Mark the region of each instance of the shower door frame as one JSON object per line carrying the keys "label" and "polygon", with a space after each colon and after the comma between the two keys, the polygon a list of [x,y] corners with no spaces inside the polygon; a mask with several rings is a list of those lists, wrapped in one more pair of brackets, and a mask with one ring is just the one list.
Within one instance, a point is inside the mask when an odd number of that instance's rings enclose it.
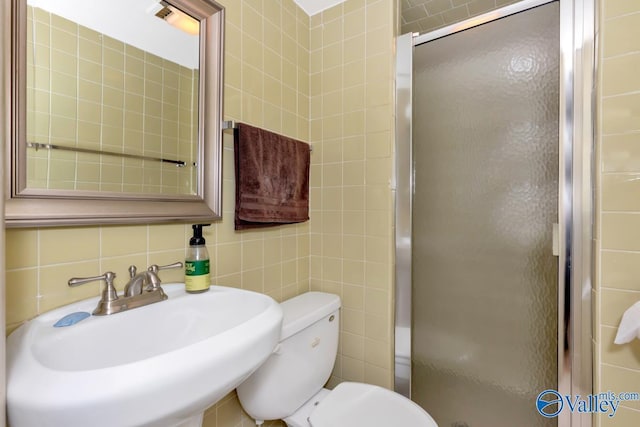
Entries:
{"label": "shower door frame", "polygon": [[[411,394],[411,373],[405,369],[398,369],[411,353],[411,340],[401,333],[404,328],[411,328],[411,225],[413,185],[412,121],[413,50],[415,46],[542,5],[559,1],[560,25],[559,176],[558,227],[553,239],[558,261],[558,391],[563,395],[587,395],[593,393],[592,295],[594,224],[594,157],[596,98],[596,56],[595,35],[597,30],[595,0],[524,0],[450,26],[421,35],[417,33],[398,36],[396,46],[396,82],[395,169],[393,186],[395,191],[395,337],[395,390],[409,398]],[[558,427],[591,427],[592,415],[564,412],[558,416]]]}

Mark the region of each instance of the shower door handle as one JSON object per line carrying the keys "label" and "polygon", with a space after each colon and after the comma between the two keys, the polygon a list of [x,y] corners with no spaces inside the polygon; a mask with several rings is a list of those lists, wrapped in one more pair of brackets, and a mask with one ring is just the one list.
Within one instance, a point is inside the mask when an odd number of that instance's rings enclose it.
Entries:
{"label": "shower door handle", "polygon": [[560,241],[559,228],[559,224],[554,222],[553,226],[552,235],[552,252],[553,256],[559,256],[560,254]]}

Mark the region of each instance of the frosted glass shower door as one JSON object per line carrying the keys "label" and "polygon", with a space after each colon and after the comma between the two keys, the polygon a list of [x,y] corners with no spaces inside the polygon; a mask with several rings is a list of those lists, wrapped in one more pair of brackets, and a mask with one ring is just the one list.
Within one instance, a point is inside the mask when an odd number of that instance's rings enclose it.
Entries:
{"label": "frosted glass shower door", "polygon": [[558,420],[541,417],[534,408],[537,395],[545,389],[557,389],[557,304],[558,262],[552,251],[553,224],[558,222],[559,94],[559,10],[557,1],[414,47],[413,144],[414,189],[412,219],[412,398],[429,412],[441,427],[555,426]]}

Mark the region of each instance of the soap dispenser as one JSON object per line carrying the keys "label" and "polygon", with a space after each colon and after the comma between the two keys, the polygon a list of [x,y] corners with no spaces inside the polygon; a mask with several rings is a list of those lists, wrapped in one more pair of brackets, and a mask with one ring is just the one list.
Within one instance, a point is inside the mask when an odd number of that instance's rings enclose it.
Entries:
{"label": "soap dispenser", "polygon": [[202,235],[202,227],[211,225],[209,224],[192,224],[193,232],[193,236],[189,242],[189,246],[185,262],[185,286],[186,292],[193,293],[201,293],[209,290],[210,284],[210,261],[208,252],[205,244],[205,240]]}

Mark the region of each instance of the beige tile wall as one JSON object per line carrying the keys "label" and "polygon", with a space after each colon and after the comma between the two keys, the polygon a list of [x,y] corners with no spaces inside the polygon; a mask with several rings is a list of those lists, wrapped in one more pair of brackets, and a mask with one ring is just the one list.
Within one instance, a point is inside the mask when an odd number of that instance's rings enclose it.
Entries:
{"label": "beige tile wall", "polygon": [[[163,225],[74,227],[6,230],[7,298],[6,315],[9,332],[28,319],[54,307],[99,294],[99,284],[91,284],[71,289],[65,284],[70,277],[96,275],[110,269],[119,275],[115,282],[121,290],[129,263],[144,266],[154,263],[162,264],[184,259],[188,239],[191,234],[190,225],[171,224]],[[309,17],[290,0],[222,0],[226,10],[225,96],[224,103],[225,118],[252,124],[305,141],[309,138]],[[234,190],[232,140],[230,134],[224,136],[224,221],[204,230],[212,262],[214,283],[265,292],[279,301],[309,290],[309,224],[285,226],[263,231],[233,232]],[[233,393],[206,412],[205,427],[233,427],[254,425],[241,410]],[[182,281],[180,271],[165,271],[161,277],[166,281]]]}
{"label": "beige tile wall", "polygon": [[[600,22],[599,42],[598,153],[598,173],[597,270],[595,289],[595,383],[596,391],[640,392],[640,342],[636,340],[631,344],[622,346],[614,345],[613,340],[623,312],[640,298],[640,209],[638,180],[640,168],[640,89],[640,1],[600,0],[599,4]],[[596,425],[607,426],[625,426],[640,425],[640,402],[622,402],[616,417],[599,416]]]}
{"label": "beige tile wall", "polygon": [[339,356],[333,373],[332,384],[343,380],[362,381],[392,388],[392,320],[393,284],[392,193],[391,189],[393,141],[393,60],[395,2],[391,0],[348,0],[310,18],[310,140],[314,145],[311,198],[310,261],[311,288],[337,293],[342,299],[342,318]]}
{"label": "beige tile wall", "polygon": [[400,0],[401,6],[401,17],[400,22],[401,30],[401,34],[412,32],[424,33],[456,23],[469,18],[483,14],[504,6],[521,1],[519,0]]}
{"label": "beige tile wall", "polygon": [[197,134],[197,71],[154,55],[38,8],[28,7],[27,50],[27,139],[34,142],[184,161],[188,166],[179,169],[173,164],[55,150],[28,150],[28,187],[37,188],[176,194],[191,194],[195,192],[194,168]]}

